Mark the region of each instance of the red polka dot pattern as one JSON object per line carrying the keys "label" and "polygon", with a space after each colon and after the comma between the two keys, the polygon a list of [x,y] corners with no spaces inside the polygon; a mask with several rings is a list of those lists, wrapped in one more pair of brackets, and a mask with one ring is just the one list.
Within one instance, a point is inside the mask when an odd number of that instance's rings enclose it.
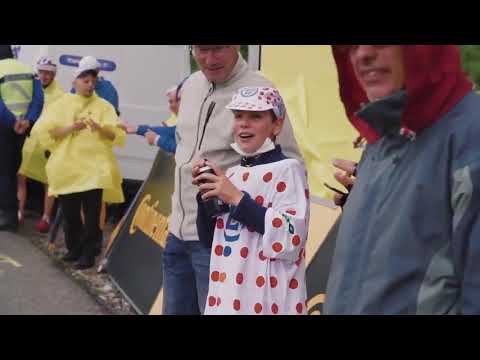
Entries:
{"label": "red polka dot pattern", "polygon": [[270,172],[268,172],[268,173],[264,175],[263,180],[263,181],[267,183],[271,181],[273,178],[273,174]]}
{"label": "red polka dot pattern", "polygon": [[224,223],[223,218],[222,220],[221,218],[217,220],[217,224],[216,224],[218,229],[224,229]]}
{"label": "red polka dot pattern", "polygon": [[219,245],[215,247],[215,254],[218,256],[222,256],[223,254],[223,246]]}
{"label": "red polka dot pattern", "polygon": [[238,273],[236,277],[236,282],[239,286],[240,285],[243,283],[244,279],[244,277],[242,273]]}
{"label": "red polka dot pattern", "polygon": [[282,251],[283,247],[281,243],[279,243],[277,242],[273,244],[272,247],[273,250],[278,253]]}
{"label": "red polka dot pattern", "polygon": [[260,251],[259,255],[259,259],[262,261],[265,261],[267,258],[264,256],[263,251],[264,250]]}
{"label": "red polka dot pattern", "polygon": [[303,309],[303,305],[302,303],[298,303],[296,306],[296,310],[298,314],[302,314]]}
{"label": "red polka dot pattern", "polygon": [[278,228],[279,228],[283,225],[283,221],[279,218],[274,218],[272,222],[273,227]]}
{"label": "red polka dot pattern", "polygon": [[277,314],[279,309],[278,310],[278,305],[274,303],[273,303],[271,307],[271,310],[273,314]]}
{"label": "red polka dot pattern", "polygon": [[295,279],[293,279],[291,280],[289,285],[290,289],[294,289],[298,288],[298,281]]}
{"label": "red polka dot pattern", "polygon": [[281,193],[285,191],[287,186],[285,182],[281,182],[277,184],[277,191]]}
{"label": "red polka dot pattern", "polygon": [[243,247],[240,252],[241,257],[246,259],[247,258],[249,253],[249,249],[247,247]]}
{"label": "red polka dot pattern", "polygon": [[264,198],[261,196],[257,196],[255,200],[256,203],[262,206],[263,206],[264,202]]}
{"label": "red polka dot pattern", "polygon": [[295,246],[299,246],[301,242],[300,236],[298,235],[294,235],[296,236],[293,236],[292,240],[292,244]]}
{"label": "red polka dot pattern", "polygon": [[256,281],[256,285],[261,288],[262,287],[265,285],[265,278],[262,276],[258,276],[260,277],[257,277]]}
{"label": "red polka dot pattern", "polygon": [[261,304],[260,303],[256,303],[254,307],[254,309],[255,313],[259,314],[261,313],[263,308]]}
{"label": "red polka dot pattern", "polygon": [[211,279],[213,282],[217,282],[219,279],[220,275],[218,271],[213,271],[211,274]]}

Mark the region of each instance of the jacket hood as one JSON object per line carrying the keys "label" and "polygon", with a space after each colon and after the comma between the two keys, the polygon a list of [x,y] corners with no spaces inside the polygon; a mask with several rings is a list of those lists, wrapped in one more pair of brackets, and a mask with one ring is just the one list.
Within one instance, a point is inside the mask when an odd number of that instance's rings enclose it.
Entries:
{"label": "jacket hood", "polygon": [[[406,98],[401,120],[401,128],[410,133],[417,134],[422,130],[431,126],[450,110],[469,92],[473,89],[473,83],[469,80],[462,67],[459,49],[456,45],[398,45],[403,47],[403,52],[406,78],[404,88],[406,92]],[[348,52],[342,50],[337,46],[332,46],[332,49],[338,72],[341,99],[344,105],[348,118],[352,124],[369,143],[375,142],[383,135],[365,119],[361,119],[361,115],[356,115],[369,101],[365,92],[356,78],[353,67],[350,61]]]}

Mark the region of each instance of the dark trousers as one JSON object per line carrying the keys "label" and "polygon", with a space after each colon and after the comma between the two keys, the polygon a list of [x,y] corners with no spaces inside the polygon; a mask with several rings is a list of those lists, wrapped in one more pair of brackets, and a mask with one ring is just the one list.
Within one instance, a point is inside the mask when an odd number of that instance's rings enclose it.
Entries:
{"label": "dark trousers", "polygon": [[[95,256],[102,243],[102,232],[100,228],[100,219],[102,195],[103,190],[93,190],[85,192],[58,196],[64,215],[64,223],[65,241],[68,251],[75,254],[80,254],[84,257],[90,258]],[[85,224],[82,224],[81,215],[81,209],[83,209]]]}
{"label": "dark trousers", "polygon": [[7,215],[15,218],[16,220],[18,210],[17,187],[17,173],[21,164],[22,148],[25,140],[25,136],[18,136],[13,130],[0,125],[0,200],[0,211]]}

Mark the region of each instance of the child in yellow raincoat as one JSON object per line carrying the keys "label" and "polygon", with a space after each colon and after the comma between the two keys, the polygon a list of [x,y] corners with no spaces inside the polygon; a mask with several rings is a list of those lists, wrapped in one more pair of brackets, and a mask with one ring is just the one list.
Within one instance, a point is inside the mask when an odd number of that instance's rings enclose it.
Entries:
{"label": "child in yellow raincoat", "polygon": [[[76,94],[66,94],[46,110],[37,125],[36,131],[42,146],[52,152],[45,166],[49,185],[49,194],[59,198],[65,216],[64,227],[66,244],[68,252],[63,259],[68,262],[78,261],[76,269],[86,269],[93,267],[102,241],[102,233],[99,222],[102,201],[109,203],[122,203],[124,199],[122,188],[122,178],[112,147],[124,145],[126,133],[118,128],[119,121],[114,108],[109,103],[97,96],[94,90],[99,70],[86,66],[77,68],[75,75]],[[80,214],[82,208],[85,216],[85,223],[83,226]]]}
{"label": "child in yellow raincoat", "polygon": [[[47,178],[45,168],[47,161],[45,150],[41,147],[37,137],[32,131],[28,137],[27,137],[22,150],[22,162],[18,174],[19,224],[23,223],[25,205],[27,197],[27,178],[40,182],[45,184],[45,192],[43,216],[36,225],[37,230],[42,233],[47,233],[49,230],[49,226],[55,200],[54,197],[48,196],[48,189]],[[44,110],[66,93],[61,86],[55,79],[57,70],[57,66],[51,57],[43,56],[36,62],[36,70],[44,92]]]}

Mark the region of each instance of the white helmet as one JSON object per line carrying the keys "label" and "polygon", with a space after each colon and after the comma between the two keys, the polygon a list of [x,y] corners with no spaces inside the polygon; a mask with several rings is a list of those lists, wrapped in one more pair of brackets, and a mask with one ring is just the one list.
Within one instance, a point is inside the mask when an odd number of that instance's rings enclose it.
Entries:
{"label": "white helmet", "polygon": [[57,72],[57,66],[52,58],[48,56],[43,56],[38,59],[38,60],[36,64],[36,68],[37,72],[41,70],[43,71],[47,71],[55,73]]}
{"label": "white helmet", "polygon": [[80,61],[78,65],[78,68],[76,69],[74,74],[76,78],[83,73],[90,70],[99,71],[101,66],[100,64],[95,57],[91,56],[84,56]]}

